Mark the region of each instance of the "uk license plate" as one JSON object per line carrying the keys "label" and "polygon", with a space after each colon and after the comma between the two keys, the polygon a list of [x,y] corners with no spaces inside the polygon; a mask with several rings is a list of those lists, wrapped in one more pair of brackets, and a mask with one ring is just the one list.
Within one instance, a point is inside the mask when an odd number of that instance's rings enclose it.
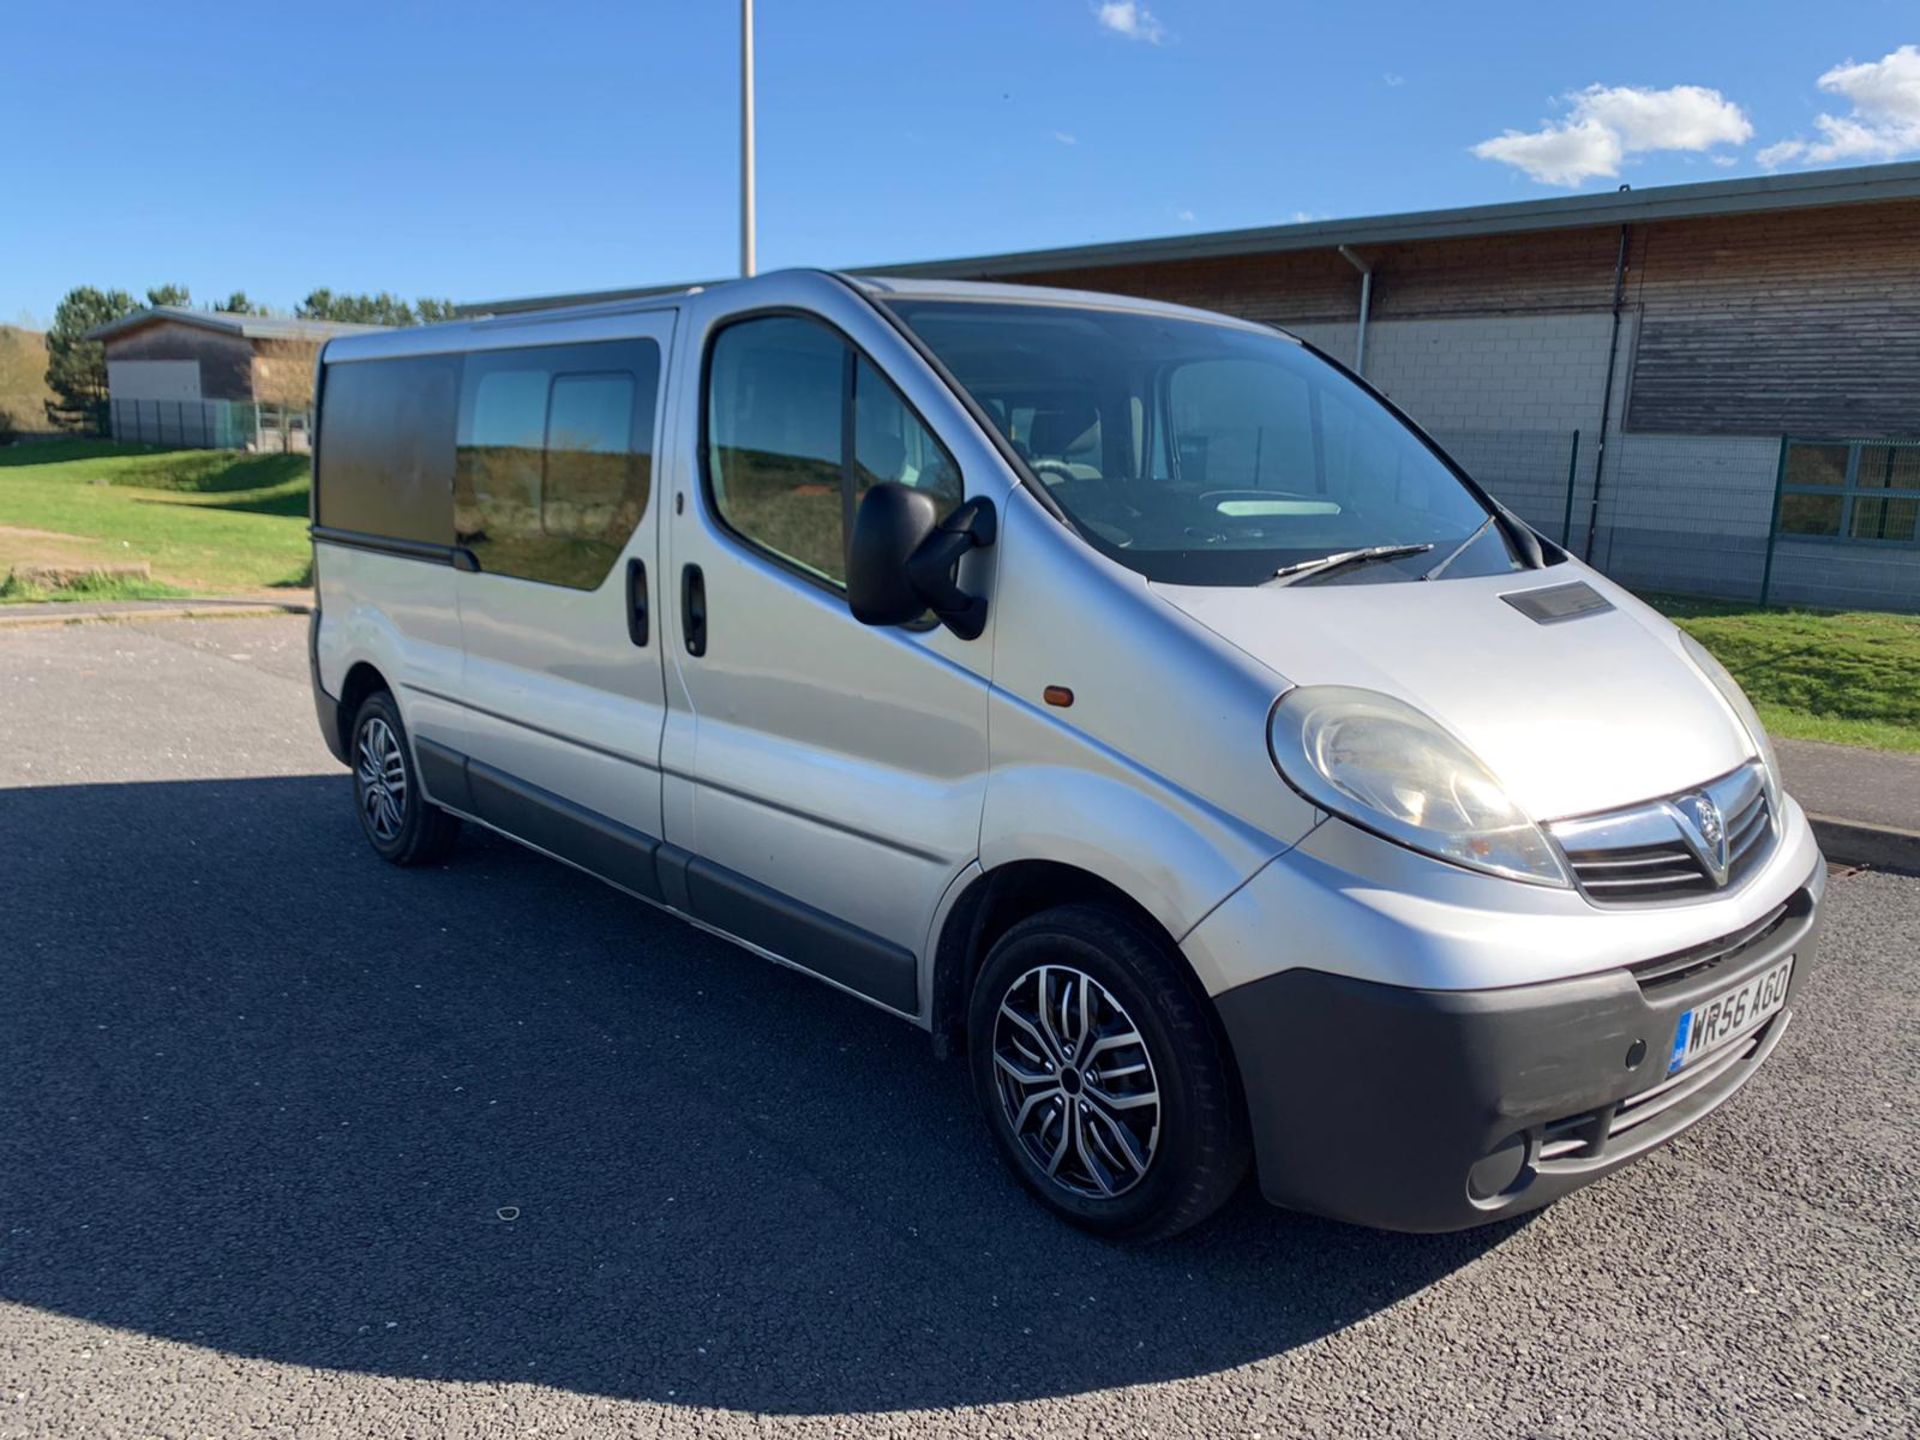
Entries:
{"label": "uk license plate", "polygon": [[1682,1015],[1672,1048],[1668,1073],[1672,1074],[1751,1032],[1785,1005],[1794,958],[1790,956],[1776,966]]}

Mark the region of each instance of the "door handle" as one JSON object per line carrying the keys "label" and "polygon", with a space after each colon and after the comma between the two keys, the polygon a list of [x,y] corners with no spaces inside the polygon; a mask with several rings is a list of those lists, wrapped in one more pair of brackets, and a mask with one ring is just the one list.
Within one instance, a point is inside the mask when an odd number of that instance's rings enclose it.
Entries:
{"label": "door handle", "polygon": [[685,646],[688,653],[697,657],[705,654],[707,642],[707,604],[703,573],[699,565],[689,564],[682,569],[681,608]]}
{"label": "door handle", "polygon": [[642,559],[634,558],[628,561],[626,576],[626,601],[627,625],[630,641],[636,646],[645,647],[649,639],[649,615],[646,565]]}

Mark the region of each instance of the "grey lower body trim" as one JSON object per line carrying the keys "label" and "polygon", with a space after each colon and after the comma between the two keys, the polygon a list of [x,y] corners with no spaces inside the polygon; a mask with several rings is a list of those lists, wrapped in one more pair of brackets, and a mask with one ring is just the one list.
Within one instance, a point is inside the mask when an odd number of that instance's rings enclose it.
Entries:
{"label": "grey lower body trim", "polygon": [[692,902],[690,913],[728,932],[905,1013],[917,1010],[917,962],[912,953],[734,871],[697,856],[686,867],[686,882]]}
{"label": "grey lower body trim", "polygon": [[680,847],[663,842],[656,852],[655,861],[660,885],[666,904],[686,914],[695,914],[689,887],[688,874],[694,855]]}
{"label": "grey lower body trim", "polygon": [[466,757],[458,752],[429,739],[415,736],[413,740],[416,763],[429,798],[447,808],[472,813],[474,808],[469,789]]}
{"label": "grey lower body trim", "polygon": [[660,841],[565,798],[478,761],[467,759],[464,765],[471,812],[498,829],[566,859],[622,888],[657,902],[662,898],[654,857]]}
{"label": "grey lower body trim", "polygon": [[918,963],[910,951],[730,869],[630,827],[431,740],[415,738],[415,757],[427,792],[436,803],[465,814],[536,849],[562,859],[622,889],[664,906],[908,1016],[917,1014]]}

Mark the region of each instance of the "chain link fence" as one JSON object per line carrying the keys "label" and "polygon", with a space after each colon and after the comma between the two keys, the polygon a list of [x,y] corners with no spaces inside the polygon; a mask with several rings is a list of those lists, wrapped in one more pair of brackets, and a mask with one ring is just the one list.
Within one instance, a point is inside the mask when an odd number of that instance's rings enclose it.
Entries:
{"label": "chain link fence", "polygon": [[1706,437],[1613,433],[1603,448],[1578,432],[1467,431],[1434,435],[1466,470],[1535,527],[1629,587],[1767,604],[1796,604],[1920,613],[1920,441],[1769,437]]}
{"label": "chain link fence", "polygon": [[221,400],[161,400],[112,399],[107,419],[111,435],[116,441],[146,443],[183,448],[237,449],[271,453],[298,453],[310,450],[311,416],[306,410],[248,402]]}

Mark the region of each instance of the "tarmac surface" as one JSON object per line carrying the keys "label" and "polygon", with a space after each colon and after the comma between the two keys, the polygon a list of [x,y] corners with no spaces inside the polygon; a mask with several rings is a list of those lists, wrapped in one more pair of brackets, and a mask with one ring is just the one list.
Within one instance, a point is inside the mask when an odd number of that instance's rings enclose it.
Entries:
{"label": "tarmac surface", "polygon": [[958,1063],[938,1063],[913,1029],[497,839],[470,836],[446,867],[405,873],[380,864],[357,833],[346,780],[315,734],[299,617],[0,630],[0,1437],[497,1435],[1912,1436],[1920,1422],[1920,879],[1836,874],[1822,962],[1776,1055],[1744,1092],[1674,1144],[1532,1219],[1445,1238],[1379,1234],[1276,1212],[1245,1194],[1213,1225],[1153,1250],[1117,1250],[1061,1226],[1027,1200],[996,1163]]}

